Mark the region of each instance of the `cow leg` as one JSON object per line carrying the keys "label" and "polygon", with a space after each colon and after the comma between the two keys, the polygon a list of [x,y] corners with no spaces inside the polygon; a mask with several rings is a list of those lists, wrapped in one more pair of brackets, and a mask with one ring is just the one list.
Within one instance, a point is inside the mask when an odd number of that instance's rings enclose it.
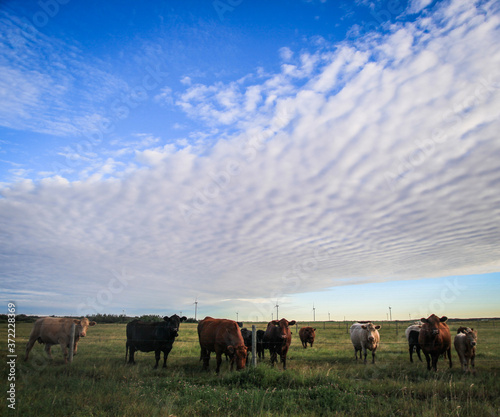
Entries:
{"label": "cow leg", "polygon": [[208,370],[209,368],[210,352],[207,350],[203,348],[202,347],[200,355],[200,359],[203,360],[203,370]]}
{"label": "cow leg", "polygon": [[427,369],[430,370],[431,368],[431,364],[430,357],[429,353],[428,353],[424,351],[424,355],[427,363]]}
{"label": "cow leg", "polygon": [[310,346],[312,349],[313,345],[313,342],[310,342]]}
{"label": "cow leg", "polygon": [[471,356],[471,367],[474,368],[475,366],[475,352],[473,352]]}
{"label": "cow leg", "polygon": [[60,344],[64,359],[64,360],[67,365],[68,361],[68,348],[66,343],[64,342],[66,341],[60,341],[59,344]]}
{"label": "cow leg", "polygon": [[372,364],[376,363],[375,362],[376,349],[375,348],[372,352]]}
{"label": "cow leg", "polygon": [[362,347],[362,352],[364,356],[364,364],[368,363],[367,362],[367,352],[366,347]]}
{"label": "cow leg", "polygon": [[437,364],[439,356],[439,354],[432,354],[432,367],[437,373]]}
{"label": "cow leg", "polygon": [[281,360],[281,361],[283,364],[283,370],[286,370],[286,354],[280,356]]}
{"label": "cow leg", "polygon": [[274,351],[270,351],[270,355],[271,365],[274,366],[274,363],[277,362],[277,353]]}
{"label": "cow leg", "polygon": [[356,362],[358,359],[357,354],[358,350],[355,346],[354,348],[355,352],[355,358]]}
{"label": "cow leg", "polygon": [[163,352],[164,354],[164,359],[163,368],[166,368],[167,366],[166,364],[169,353],[170,353],[170,349],[168,349]]}
{"label": "cow leg", "polygon": [[45,351],[49,358],[52,359],[51,349],[52,345],[47,343],[44,348]]}
{"label": "cow leg", "polygon": [[410,362],[413,363],[413,358],[412,358],[414,346],[413,345],[409,345],[409,346]]}
{"label": "cow leg", "polygon": [[[216,374],[219,374],[220,367],[222,362],[222,356],[221,352],[216,352]],[[232,363],[231,361],[231,365],[232,367]]]}
{"label": "cow leg", "polygon": [[130,347],[129,345],[129,364],[135,364],[134,353],[135,355],[135,347],[131,345]]}
{"label": "cow leg", "polygon": [[307,342],[302,342],[303,348],[306,349],[307,347]]}
{"label": "cow leg", "polygon": [[24,360],[27,361],[28,359],[29,353],[33,347],[36,341],[36,338],[30,338],[26,346],[25,355]]}
{"label": "cow leg", "polygon": [[422,362],[421,354],[420,353],[421,349],[419,345],[417,345],[416,348],[416,350],[419,360]]}
{"label": "cow leg", "polygon": [[449,368],[452,368],[452,362],[451,347],[450,347],[447,352],[448,353],[449,363]]}

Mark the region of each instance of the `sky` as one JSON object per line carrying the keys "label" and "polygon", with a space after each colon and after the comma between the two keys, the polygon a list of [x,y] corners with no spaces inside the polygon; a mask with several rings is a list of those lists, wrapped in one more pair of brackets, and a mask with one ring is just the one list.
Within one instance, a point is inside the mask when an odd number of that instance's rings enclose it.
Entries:
{"label": "sky", "polygon": [[433,313],[450,317],[500,317],[500,165],[500,4],[495,1],[411,1],[330,0],[260,1],[236,0],[155,2],[48,0],[31,2],[3,1],[0,9],[0,303],[16,302],[18,313],[48,315],[128,314],[181,314],[203,316],[266,321],[278,316],[296,320],[413,320]]}

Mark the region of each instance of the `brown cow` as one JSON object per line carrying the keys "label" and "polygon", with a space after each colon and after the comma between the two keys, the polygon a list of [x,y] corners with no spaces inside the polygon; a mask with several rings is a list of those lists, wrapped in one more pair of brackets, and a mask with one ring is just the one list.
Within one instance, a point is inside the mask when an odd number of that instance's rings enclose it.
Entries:
{"label": "brown cow", "polygon": [[201,349],[200,360],[203,360],[203,369],[208,370],[211,351],[216,353],[216,373],[219,373],[220,367],[222,360],[222,354],[227,354],[231,360],[231,371],[235,362],[238,370],[245,368],[247,354],[247,350],[238,324],[234,320],[220,319],[215,319],[211,317],[206,317],[198,323],[198,329],[199,341]]}
{"label": "brown cow", "polygon": [[469,371],[469,359],[473,369],[475,365],[475,354],[477,342],[477,332],[472,328],[468,328],[460,327],[457,332],[457,334],[454,339],[454,345],[464,372]]}
{"label": "brown cow", "polygon": [[49,317],[45,317],[39,319],[35,322],[28,341],[26,348],[25,356],[24,360],[26,361],[32,348],[36,341],[45,345],[45,351],[51,359],[51,348],[53,345],[60,344],[65,362],[67,363],[71,332],[71,325],[75,323],[75,330],[74,351],[75,355],[77,351],[77,344],[80,337],[86,337],[87,327],[96,325],[96,321],[89,321],[88,318],[82,318],[81,320],[69,318]]}
{"label": "brown cow", "polygon": [[316,328],[308,327],[302,327],[299,331],[299,336],[303,346],[303,348],[307,348],[307,343],[309,343],[311,347],[312,347],[315,340],[315,334]]}
{"label": "brown cow", "polygon": [[277,356],[279,353],[284,371],[286,368],[286,357],[291,341],[291,334],[289,326],[296,324],[295,320],[289,322],[283,318],[280,320],[274,320],[269,322],[263,338],[264,348],[270,350],[271,363],[274,367],[274,363],[277,362]]}
{"label": "brown cow", "polygon": [[448,356],[450,369],[452,367],[451,350],[451,336],[449,326],[444,322],[448,321],[446,316],[439,318],[433,314],[427,318],[422,318],[421,320],[423,324],[420,331],[418,341],[427,361],[427,369],[431,370],[431,357],[432,359],[432,368],[437,372],[437,362],[440,355],[446,353]]}

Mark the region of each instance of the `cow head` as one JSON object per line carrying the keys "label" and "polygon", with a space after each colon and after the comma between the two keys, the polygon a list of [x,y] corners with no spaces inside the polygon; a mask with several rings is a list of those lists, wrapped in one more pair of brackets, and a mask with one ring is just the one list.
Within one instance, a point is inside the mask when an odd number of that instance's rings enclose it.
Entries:
{"label": "cow head", "polygon": [[236,348],[230,345],[227,348],[228,353],[231,358],[231,367],[234,362],[236,362],[237,371],[245,368],[247,355],[247,347],[245,346],[237,346]]}
{"label": "cow head", "polygon": [[373,325],[372,323],[369,323],[361,325],[361,328],[365,330],[367,333],[367,338],[368,344],[372,346],[373,347],[377,342],[379,338],[377,336],[377,331],[382,327],[379,325]]}
{"label": "cow head", "polygon": [[82,318],[81,320],[75,319],[72,321],[76,324],[75,328],[76,336],[80,337],[84,337],[86,336],[86,332],[89,326],[95,326],[97,322],[93,321],[89,321],[88,318]]}
{"label": "cow head", "polygon": [[163,319],[167,324],[168,322],[168,326],[172,328],[175,333],[175,337],[177,337],[179,328],[181,322],[188,320],[185,316],[181,317],[176,314],[175,314],[171,316],[165,316]]}
{"label": "cow head", "polygon": [[289,329],[289,326],[295,325],[296,321],[295,320],[289,321],[285,320],[287,319],[282,318],[281,320],[274,320],[270,322],[279,329],[279,336],[284,342],[290,337],[291,333]]}
{"label": "cow head", "polygon": [[472,328],[467,328],[465,332],[464,332],[466,336],[466,344],[472,348],[474,348],[477,344],[477,331],[476,331]]}
{"label": "cow head", "polygon": [[434,313],[427,318],[421,318],[421,322],[425,324],[423,325],[429,330],[431,335],[433,336],[437,336],[440,332],[441,323],[444,323],[449,319],[445,316],[438,318]]}

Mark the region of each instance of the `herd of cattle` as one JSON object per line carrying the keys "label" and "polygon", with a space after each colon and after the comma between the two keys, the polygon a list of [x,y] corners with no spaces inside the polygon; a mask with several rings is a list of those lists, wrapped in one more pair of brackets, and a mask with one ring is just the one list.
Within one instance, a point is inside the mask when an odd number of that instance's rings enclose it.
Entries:
{"label": "herd of cattle", "polygon": [[[216,372],[219,373],[223,353],[230,361],[231,371],[235,363],[238,370],[245,368],[252,346],[252,333],[233,320],[206,317],[198,323],[197,329],[201,351],[199,360],[203,362],[203,369],[208,370],[211,351],[216,353]],[[187,318],[175,315],[165,316],[161,322],[144,322],[136,319],[126,325],[126,362],[133,364],[135,351],[150,352],[154,350],[157,369],[162,351],[164,356],[163,367],[166,367],[167,359],[179,330],[180,323]],[[446,316],[439,318],[433,314],[427,318],[422,318],[420,323],[409,326],[405,332],[409,346],[410,360],[412,363],[414,350],[422,362],[420,351],[424,353],[429,371],[432,367],[436,372],[438,359],[442,355],[448,359],[450,368],[452,367],[451,348],[451,335]],[[72,324],[75,323],[74,350],[76,354],[79,339],[85,337],[88,327],[97,324],[85,318],[81,319],[47,317],[39,319],[35,322],[26,347],[25,360],[36,341],[45,345],[45,351],[51,358],[51,346],[60,344],[66,363],[70,345]],[[279,354],[283,369],[286,369],[286,356],[291,343],[291,334],[290,327],[296,324],[295,320],[290,321],[283,318],[268,323],[266,330],[259,330],[256,334],[257,356],[264,360],[264,351],[269,350],[271,364],[275,365]],[[372,352],[372,362],[375,363],[375,354],[380,341],[380,335],[378,331],[381,327],[370,322],[357,322],[350,327],[350,335],[356,359],[362,355],[366,365],[368,350]],[[474,367],[475,353],[477,342],[477,331],[471,328],[460,327],[454,339],[454,345],[464,372],[469,370],[469,362]],[[304,327],[298,332],[303,347],[313,346],[316,328]]]}

